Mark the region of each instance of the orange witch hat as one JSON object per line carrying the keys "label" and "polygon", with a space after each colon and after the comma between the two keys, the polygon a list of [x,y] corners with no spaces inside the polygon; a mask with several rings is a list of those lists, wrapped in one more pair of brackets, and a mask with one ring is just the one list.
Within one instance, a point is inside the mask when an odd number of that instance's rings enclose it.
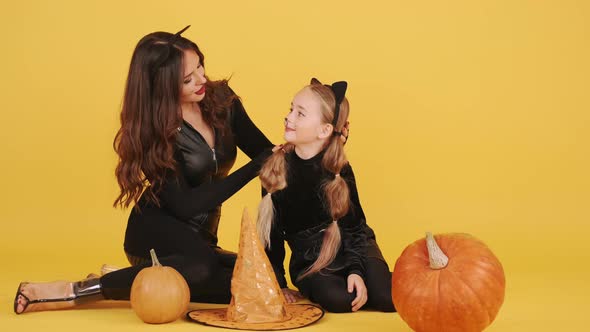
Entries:
{"label": "orange witch hat", "polygon": [[297,328],[309,325],[314,323],[324,316],[323,309],[310,304],[287,304],[270,263],[256,232],[256,228],[245,208],[242,217],[240,240],[238,255],[232,278],[231,287],[232,298],[228,308],[195,310],[188,313],[188,318],[196,322],[207,325],[228,328],[250,330],[280,330]]}

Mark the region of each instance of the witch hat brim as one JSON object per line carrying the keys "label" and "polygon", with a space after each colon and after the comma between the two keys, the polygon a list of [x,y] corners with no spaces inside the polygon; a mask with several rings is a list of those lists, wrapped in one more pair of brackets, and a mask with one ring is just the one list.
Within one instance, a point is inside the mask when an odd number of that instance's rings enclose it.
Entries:
{"label": "witch hat brim", "polygon": [[269,331],[294,329],[304,327],[313,324],[323,317],[324,311],[320,308],[314,305],[308,304],[289,304],[285,306],[287,314],[290,318],[281,322],[255,323],[251,323],[228,321],[226,318],[227,308],[195,310],[187,313],[187,318],[193,321],[204,325],[231,329],[246,330],[271,330]]}

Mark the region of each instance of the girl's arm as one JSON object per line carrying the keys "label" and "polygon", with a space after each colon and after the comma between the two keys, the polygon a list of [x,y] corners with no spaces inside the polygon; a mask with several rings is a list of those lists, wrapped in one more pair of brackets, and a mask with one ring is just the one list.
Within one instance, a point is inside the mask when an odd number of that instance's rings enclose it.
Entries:
{"label": "girl's arm", "polygon": [[367,253],[366,248],[367,242],[365,230],[366,224],[366,220],[359,198],[354,173],[349,163],[341,171],[341,175],[348,185],[350,193],[350,201],[351,205],[348,214],[339,220],[342,236],[342,245],[343,251],[348,268],[348,275],[352,274],[356,274],[364,278],[365,274],[365,262]]}

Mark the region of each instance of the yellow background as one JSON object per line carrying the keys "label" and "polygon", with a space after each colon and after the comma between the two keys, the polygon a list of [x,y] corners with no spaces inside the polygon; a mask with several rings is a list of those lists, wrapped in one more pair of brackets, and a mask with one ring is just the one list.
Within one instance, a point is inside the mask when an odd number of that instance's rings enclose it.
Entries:
{"label": "yellow background", "polygon": [[[111,206],[118,190],[113,174],[116,159],[112,147],[127,70],[133,48],[142,35],[159,30],[174,32],[191,23],[185,36],[197,42],[205,54],[207,73],[213,78],[228,77],[257,125],[275,142],[281,142],[282,119],[293,96],[313,75],[326,82],[348,80],[352,134],[346,150],[356,173],[362,204],[391,268],[404,247],[426,232],[469,232],[486,242],[504,264],[507,282],[505,303],[489,331],[579,331],[588,328],[589,292],[590,142],[590,2],[581,0],[419,1],[119,1],[3,1],[1,18],[0,154],[1,208],[0,253],[3,267],[0,276],[0,328],[5,331],[185,330],[212,330],[183,321],[164,326],[143,325],[124,302],[112,310],[100,305],[98,309],[13,315],[12,302],[18,282],[81,278],[104,263],[125,265],[122,244],[128,211],[115,210]],[[353,331],[366,327],[381,331],[410,331],[397,314],[366,313],[330,315],[308,331]],[[220,236],[223,247],[236,250],[241,209],[245,206],[255,210],[260,186],[256,179],[224,205]]]}

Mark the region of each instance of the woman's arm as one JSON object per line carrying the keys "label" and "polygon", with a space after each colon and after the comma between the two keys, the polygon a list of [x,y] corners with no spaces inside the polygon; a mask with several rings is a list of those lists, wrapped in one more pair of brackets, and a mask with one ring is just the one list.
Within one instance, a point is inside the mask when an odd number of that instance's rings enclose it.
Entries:
{"label": "woman's arm", "polygon": [[[162,206],[180,220],[190,219],[194,215],[208,211],[222,203],[238,191],[257,175],[263,163],[272,153],[270,149],[273,145],[251,120],[247,114],[240,100],[236,98],[233,102],[230,121],[231,129],[235,137],[236,145],[253,160],[229,175],[224,179],[211,183],[203,184],[197,187],[191,187],[181,175],[170,174],[160,186],[156,189]],[[183,157],[179,153],[176,159]],[[230,93],[235,94],[232,89]]]}
{"label": "woman's arm", "polygon": [[270,149],[268,149],[259,154],[257,157],[232,173],[225,178],[215,182],[202,184],[196,187],[191,187],[182,174],[172,174],[172,170],[165,178],[162,184],[153,188],[160,201],[161,206],[167,210],[178,219],[183,220],[189,219],[197,214],[209,211],[229,198],[255,177],[256,177],[262,164],[272,153]]}
{"label": "woman's arm", "polygon": [[232,108],[231,120],[232,132],[234,133],[236,145],[250,158],[254,158],[266,149],[271,148],[273,145],[261,131],[257,127],[252,121],[244,109],[243,105],[239,99],[235,99]]}

